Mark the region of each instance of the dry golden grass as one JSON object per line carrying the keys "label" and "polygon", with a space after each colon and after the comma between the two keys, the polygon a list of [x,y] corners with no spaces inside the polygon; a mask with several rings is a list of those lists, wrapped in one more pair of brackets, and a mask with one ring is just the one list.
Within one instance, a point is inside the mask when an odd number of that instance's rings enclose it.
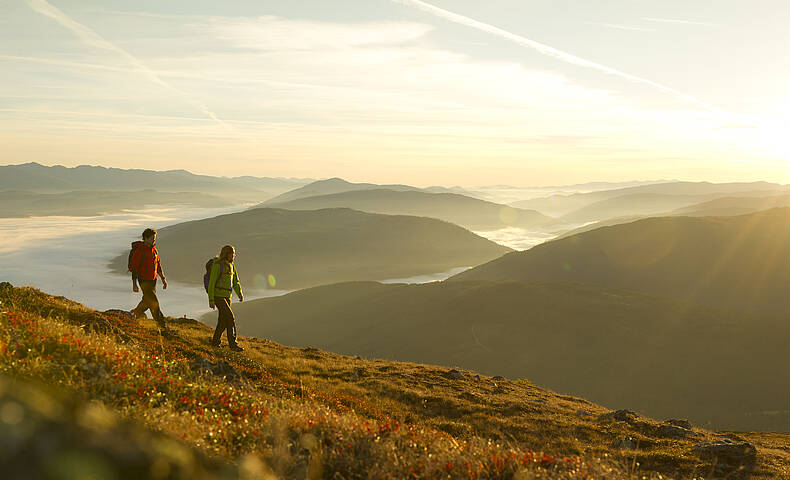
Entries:
{"label": "dry golden grass", "polygon": [[[693,444],[718,438],[716,432],[695,429],[695,438],[675,439],[660,435],[661,422],[631,415],[623,422],[597,418],[608,410],[584,400],[547,391],[525,380],[511,381],[463,372],[455,378],[448,369],[435,366],[362,359],[309,349],[299,349],[256,338],[240,339],[247,350],[241,354],[209,346],[210,327],[188,319],[168,319],[176,334],[169,338],[159,337],[152,320],[132,321],[120,314],[96,312],[61,297],[52,297],[30,288],[0,290],[0,373],[41,380],[87,399],[98,400],[127,417],[173,436],[206,453],[235,463],[242,471],[284,478],[710,478],[714,465],[691,454]],[[747,440],[758,447],[757,464],[727,474],[732,478],[786,478],[790,436],[783,434],[729,434],[730,438]],[[190,369],[190,363],[199,357],[212,362],[227,361],[242,377],[231,381]],[[627,437],[633,440],[632,448],[619,449],[612,444]]]}

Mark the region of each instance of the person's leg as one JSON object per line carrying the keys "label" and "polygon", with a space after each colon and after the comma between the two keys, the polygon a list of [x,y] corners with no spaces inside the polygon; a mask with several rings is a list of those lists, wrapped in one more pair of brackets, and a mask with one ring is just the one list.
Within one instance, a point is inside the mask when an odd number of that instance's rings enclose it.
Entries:
{"label": "person's leg", "polygon": [[145,317],[145,312],[148,308],[146,303],[144,299],[141,299],[137,306],[133,309],[130,312],[136,320]]}
{"label": "person's leg", "polygon": [[140,282],[143,293],[143,301],[146,305],[146,308],[150,309],[152,316],[162,330],[166,327],[163,313],[161,311],[157,295],[156,294],[156,280],[153,281],[142,281]]}
{"label": "person's leg", "polygon": [[219,346],[221,343],[221,336],[225,329],[225,315],[221,305],[222,303],[220,298],[215,298],[215,303],[218,312],[217,323],[211,343],[216,346]]}
{"label": "person's leg", "polygon": [[230,346],[237,346],[236,328],[235,321],[235,316],[231,308],[231,298],[227,298],[227,308],[228,314],[226,317],[226,324],[227,336],[228,342]]}

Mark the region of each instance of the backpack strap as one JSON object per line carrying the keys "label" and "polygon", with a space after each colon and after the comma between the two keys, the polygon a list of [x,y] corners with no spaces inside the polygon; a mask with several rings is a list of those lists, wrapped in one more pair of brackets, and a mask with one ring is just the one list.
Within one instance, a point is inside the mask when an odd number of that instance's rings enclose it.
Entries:
{"label": "backpack strap", "polygon": [[[221,276],[222,275],[223,263],[221,259],[216,260],[219,264],[219,276]],[[232,291],[232,288],[227,288],[221,287],[217,284],[215,284],[215,289],[218,289],[226,291]],[[219,281],[219,278],[216,280]]]}

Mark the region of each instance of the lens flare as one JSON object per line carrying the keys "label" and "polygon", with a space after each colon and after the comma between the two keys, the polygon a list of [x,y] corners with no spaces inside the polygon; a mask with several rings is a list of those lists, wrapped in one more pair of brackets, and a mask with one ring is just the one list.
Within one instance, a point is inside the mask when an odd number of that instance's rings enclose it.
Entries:
{"label": "lens flare", "polygon": [[274,275],[273,274],[269,274],[267,278],[269,287],[273,289],[276,285],[276,279]]}

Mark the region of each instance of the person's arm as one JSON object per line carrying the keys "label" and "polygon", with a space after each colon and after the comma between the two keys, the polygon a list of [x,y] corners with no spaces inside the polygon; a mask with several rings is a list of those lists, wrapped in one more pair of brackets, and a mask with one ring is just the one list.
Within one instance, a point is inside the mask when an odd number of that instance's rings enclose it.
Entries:
{"label": "person's arm", "polygon": [[211,270],[208,287],[209,305],[212,310],[215,306],[215,301],[214,292],[216,284],[218,280],[220,271],[220,267],[219,262],[215,262],[212,267]]}
{"label": "person's arm", "polygon": [[162,279],[163,285],[163,289],[167,289],[168,284],[167,283],[165,275],[161,264],[161,260],[157,254],[157,273],[160,277]]}
{"label": "person's arm", "polygon": [[240,283],[238,279],[238,276],[236,268],[234,266],[234,272],[232,282],[232,287],[235,291],[238,297],[240,302],[243,302],[243,294]]}
{"label": "person's arm", "polygon": [[132,288],[134,292],[139,292],[138,281],[138,275],[139,273],[135,267],[140,265],[141,261],[141,253],[139,248],[133,251],[130,263],[131,267],[132,279]]}

